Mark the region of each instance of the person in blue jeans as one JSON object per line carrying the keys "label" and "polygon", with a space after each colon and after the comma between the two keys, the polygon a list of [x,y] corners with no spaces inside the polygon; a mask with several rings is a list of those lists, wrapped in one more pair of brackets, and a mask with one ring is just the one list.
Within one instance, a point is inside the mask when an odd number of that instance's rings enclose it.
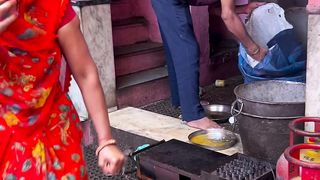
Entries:
{"label": "person in blue jeans", "polygon": [[245,47],[248,53],[256,60],[261,60],[267,52],[267,50],[260,47],[250,38],[237,14],[244,13],[250,14],[251,11],[264,3],[252,2],[247,5],[241,6],[236,8],[234,0],[152,0],[152,5],[157,17],[161,34],[165,49],[171,90],[171,100],[174,107],[181,107],[182,117],[183,121],[186,121],[188,126],[200,129],[219,128],[220,126],[205,116],[203,108],[200,103],[199,94],[199,48],[193,29],[192,21],[189,6],[192,5],[209,5],[220,1],[221,8],[215,10],[215,14],[220,14],[227,28]]}

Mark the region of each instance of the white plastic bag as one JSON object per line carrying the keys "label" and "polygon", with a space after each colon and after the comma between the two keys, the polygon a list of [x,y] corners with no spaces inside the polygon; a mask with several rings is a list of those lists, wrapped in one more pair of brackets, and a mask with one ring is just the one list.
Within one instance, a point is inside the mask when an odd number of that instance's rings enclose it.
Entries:
{"label": "white plastic bag", "polygon": [[82,95],[80,90],[76,82],[72,76],[71,84],[70,85],[68,94],[75,107],[81,121],[84,121],[88,119],[88,113],[84,103]]}
{"label": "white plastic bag", "polygon": [[269,3],[254,10],[249,20],[245,25],[249,34],[258,45],[265,48],[269,48],[269,50],[265,57],[260,61],[256,61],[249,56],[242,44],[240,44],[239,53],[239,69],[244,77],[245,83],[250,83],[255,81],[268,80],[282,80],[300,82],[305,82],[306,76],[306,50],[296,37],[296,35],[292,25],[287,22],[283,9],[275,3]]}
{"label": "white plastic bag", "polygon": [[247,31],[252,38],[258,45],[262,47],[267,48],[267,43],[276,35],[280,32],[287,29],[291,29],[294,27],[289,23],[288,23],[285,17],[284,10],[278,5],[274,3],[269,3],[255,9],[252,13],[248,21],[245,25]]}

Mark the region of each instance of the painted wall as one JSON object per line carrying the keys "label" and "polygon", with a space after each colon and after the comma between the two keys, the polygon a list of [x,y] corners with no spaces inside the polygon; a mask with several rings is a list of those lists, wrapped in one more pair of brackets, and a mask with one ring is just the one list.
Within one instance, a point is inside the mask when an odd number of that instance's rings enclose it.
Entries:
{"label": "painted wall", "polygon": [[308,7],[309,12],[314,13],[319,13],[320,11],[320,0],[309,0],[308,3],[307,9]]}
{"label": "painted wall", "polygon": [[[199,44],[201,53],[200,56],[200,81],[202,85],[206,85],[210,84],[214,80],[215,76],[213,71],[217,71],[216,70],[211,64],[210,54],[209,33],[209,17],[208,6],[203,6],[195,7],[197,6],[192,6],[190,7],[193,20],[194,28],[195,33]],[[236,0],[236,5],[240,5],[247,4],[249,0]],[[228,68],[230,69],[221,70],[221,72],[227,72],[234,73],[234,69],[233,71],[232,68]],[[221,75],[221,77],[226,77],[226,75]]]}

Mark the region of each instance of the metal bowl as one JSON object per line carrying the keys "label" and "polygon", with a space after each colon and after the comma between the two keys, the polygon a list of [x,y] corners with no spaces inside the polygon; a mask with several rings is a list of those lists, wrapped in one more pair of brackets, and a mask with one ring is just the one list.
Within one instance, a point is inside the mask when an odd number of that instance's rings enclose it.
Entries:
{"label": "metal bowl", "polygon": [[233,132],[220,128],[210,128],[212,129],[203,130],[199,130],[192,133],[188,136],[189,141],[192,143],[202,147],[208,148],[214,150],[218,150],[216,151],[227,149],[231,147],[237,142],[237,138],[235,134]]}
{"label": "metal bowl", "polygon": [[226,122],[231,116],[231,107],[227,105],[211,104],[207,105],[203,105],[204,110],[206,114],[208,117],[209,118],[215,121],[221,121]]}

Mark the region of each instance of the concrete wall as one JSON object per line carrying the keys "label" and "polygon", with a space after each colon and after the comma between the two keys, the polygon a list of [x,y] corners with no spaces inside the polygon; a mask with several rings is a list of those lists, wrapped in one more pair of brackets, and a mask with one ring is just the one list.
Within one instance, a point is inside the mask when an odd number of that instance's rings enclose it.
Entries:
{"label": "concrete wall", "polygon": [[100,79],[104,92],[108,106],[112,110],[116,105],[116,88],[115,81],[114,58],[113,49],[111,20],[110,5],[108,4],[101,4],[103,5],[85,6],[81,8],[75,6],[75,8],[81,21],[81,26],[84,36],[89,48],[91,54],[95,62],[99,72]]}
{"label": "concrete wall", "polygon": [[[320,66],[320,55],[319,51],[320,47],[320,29],[319,25],[320,21],[320,0],[309,0],[307,8],[309,13],[308,18],[308,41],[307,48],[308,46],[307,59],[308,57],[307,66],[307,70],[306,103],[306,113],[305,111],[306,116],[320,117],[320,70],[319,72]],[[309,131],[320,130],[316,129],[313,123],[307,123],[305,129]]]}

